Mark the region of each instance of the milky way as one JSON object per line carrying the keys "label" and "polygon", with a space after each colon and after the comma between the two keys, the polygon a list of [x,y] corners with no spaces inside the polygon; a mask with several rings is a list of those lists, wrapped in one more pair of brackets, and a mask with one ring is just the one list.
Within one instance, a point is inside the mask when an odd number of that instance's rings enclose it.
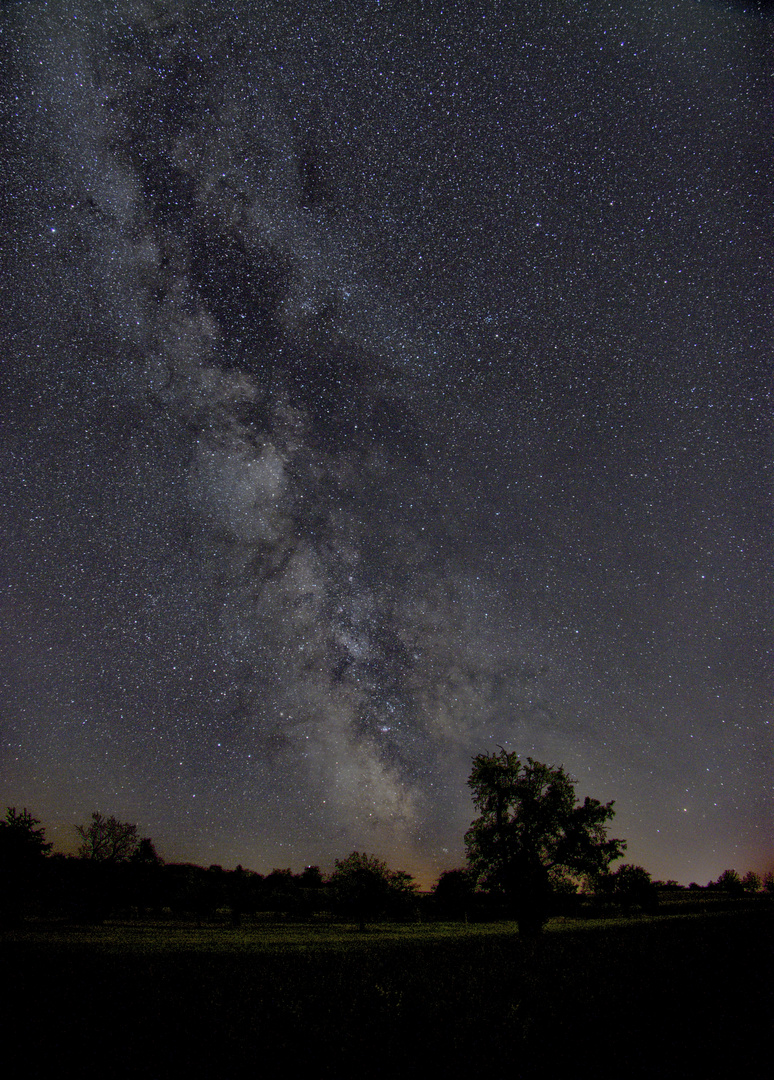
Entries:
{"label": "milky way", "polygon": [[63,848],[94,808],[137,821],[169,858],[294,869],[366,848],[423,876],[459,863],[471,806],[465,783],[472,755],[499,745],[567,766],[585,793],[616,800],[630,858],[665,876],[706,878],[729,866],[765,868],[772,854],[770,682],[766,667],[771,567],[767,393],[771,336],[765,119],[771,24],[754,4],[313,4],[138,3],[17,3],[3,7],[2,280],[4,370],[3,799],[33,809]]}

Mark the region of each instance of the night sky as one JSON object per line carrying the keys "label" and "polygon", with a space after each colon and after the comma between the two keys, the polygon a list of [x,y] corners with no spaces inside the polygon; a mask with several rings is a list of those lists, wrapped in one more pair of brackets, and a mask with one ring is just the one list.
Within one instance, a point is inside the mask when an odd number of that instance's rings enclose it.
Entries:
{"label": "night sky", "polygon": [[136,823],[166,859],[297,870],[365,849],[429,882],[464,859],[463,835],[474,813],[467,781],[473,755],[499,746],[568,768],[583,794],[617,802],[612,834],[630,841],[626,859],[683,882],[774,865],[771,639],[771,158],[772,22],[764,5],[685,0],[498,2],[200,2],[51,0],[2,4],[0,123],[0,525],[0,803],[31,809],[61,851],[75,848],[74,826],[96,810]]}

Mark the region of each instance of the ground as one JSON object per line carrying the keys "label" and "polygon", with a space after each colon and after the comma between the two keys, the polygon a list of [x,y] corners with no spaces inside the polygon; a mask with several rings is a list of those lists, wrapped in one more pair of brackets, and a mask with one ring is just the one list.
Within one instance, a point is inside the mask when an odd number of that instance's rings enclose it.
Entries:
{"label": "ground", "polygon": [[540,941],[525,944],[510,923],[378,925],[361,934],[351,926],[267,925],[106,924],[100,927],[29,926],[6,935],[0,944],[5,983],[12,993],[4,1018],[25,1056],[24,1077],[44,1077],[73,1070],[81,1077],[257,1076],[275,1068],[319,1076],[423,1076],[550,1077],[591,1071],[595,1075],[715,1077],[724,1063],[749,1077],[767,1076],[768,1034],[774,1009],[770,974],[774,940],[774,909],[769,902],[700,902],[685,895],[656,916],[553,921]]}

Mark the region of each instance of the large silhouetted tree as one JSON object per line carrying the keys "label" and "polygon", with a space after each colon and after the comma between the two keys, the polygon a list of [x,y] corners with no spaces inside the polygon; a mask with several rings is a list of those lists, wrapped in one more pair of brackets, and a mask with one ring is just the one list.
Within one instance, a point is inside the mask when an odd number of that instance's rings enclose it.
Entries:
{"label": "large silhouetted tree", "polygon": [[529,758],[523,763],[516,754],[502,750],[496,754],[480,754],[474,758],[469,781],[478,815],[465,836],[469,864],[480,888],[503,898],[511,909],[523,934],[535,934],[542,929],[550,913],[552,896],[572,882],[604,872],[625,850],[625,842],[607,837],[607,823],[614,817],[613,803],[603,804],[587,796],[582,804],[576,803],[575,784],[562,767],[548,766]]}

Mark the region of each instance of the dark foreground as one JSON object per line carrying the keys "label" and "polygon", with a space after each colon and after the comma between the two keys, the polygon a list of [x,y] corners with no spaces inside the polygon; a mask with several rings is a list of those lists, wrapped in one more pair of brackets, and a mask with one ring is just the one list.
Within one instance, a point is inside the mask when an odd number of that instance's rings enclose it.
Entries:
{"label": "dark foreground", "polygon": [[550,928],[534,946],[521,941],[510,926],[426,926],[371,928],[364,936],[351,929],[127,927],[28,929],[5,936],[0,948],[4,990],[10,999],[3,1011],[6,1045],[22,1048],[25,1078],[68,1075],[159,1079],[174,1076],[259,1077],[282,1071],[282,1076],[456,1076],[498,1078],[581,1076],[716,1077],[730,1069],[747,1079],[772,1075],[774,915],[770,904],[702,915],[665,916]]}

